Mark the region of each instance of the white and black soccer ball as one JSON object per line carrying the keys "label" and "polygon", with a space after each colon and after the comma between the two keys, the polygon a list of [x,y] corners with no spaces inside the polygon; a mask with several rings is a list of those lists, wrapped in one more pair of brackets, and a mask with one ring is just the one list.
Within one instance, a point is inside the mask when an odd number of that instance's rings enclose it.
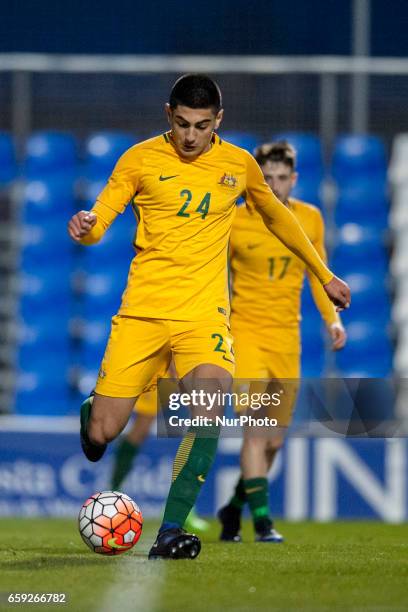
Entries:
{"label": "white and black soccer ball", "polygon": [[126,494],[116,491],[104,491],[95,493],[85,501],[79,513],[78,524],[81,537],[91,550],[97,553],[108,555],[118,555],[132,548],[139,539],[142,531],[143,521],[142,513],[136,503]]}

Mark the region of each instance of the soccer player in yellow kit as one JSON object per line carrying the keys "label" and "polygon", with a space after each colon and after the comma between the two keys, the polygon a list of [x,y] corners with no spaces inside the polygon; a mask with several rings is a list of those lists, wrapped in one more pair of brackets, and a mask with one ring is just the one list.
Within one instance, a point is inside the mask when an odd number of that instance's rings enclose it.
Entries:
{"label": "soccer player in yellow kit", "polygon": [[[127,285],[118,314],[112,318],[111,332],[99,372],[93,397],[85,401],[81,408],[81,445],[88,459],[96,461],[102,457],[108,443],[118,436],[126,424],[139,395],[155,386],[157,379],[167,371],[172,358],[186,394],[199,391],[216,395],[231,389],[234,361],[229,323],[229,304],[227,264],[228,241],[238,198],[244,194],[248,208],[261,213],[267,226],[312,269],[330,297],[339,308],[347,307],[350,301],[349,287],[326,267],[292,214],[274,195],[264,180],[258,164],[249,153],[220,139],[215,132],[222,120],[221,93],[217,84],[209,77],[194,74],[181,77],[174,85],[166,109],[171,131],[131,147],[121,156],[109,180],[91,211],[81,211],[72,217],[68,225],[70,236],[80,244],[91,245],[100,239],[118,214],[133,200],[137,205],[140,216],[136,242],[136,256],[131,262]],[[202,428],[191,427],[181,443],[174,462],[173,477],[159,533],[148,558],[195,558],[199,553],[201,545],[197,537],[184,532],[182,527],[214,460],[218,437],[218,428],[210,425]],[[208,404],[201,402],[192,415],[208,415]],[[214,406],[211,416],[219,415],[224,406]]]}
{"label": "soccer player in yellow kit", "polygon": [[[281,381],[276,388],[284,388],[286,396],[279,408],[272,409],[270,417],[277,417],[279,429],[270,428],[269,433],[244,430],[244,439],[241,454],[241,474],[231,501],[218,512],[222,526],[221,540],[240,542],[240,522],[243,506],[248,503],[252,514],[257,542],[280,542],[284,539],[274,528],[269,512],[267,474],[283,441],[283,432],[290,423],[295,402],[300,372],[300,303],[305,271],[308,277],[314,300],[330,334],[333,351],[344,347],[346,335],[337,312],[315,275],[307,270],[303,261],[297,257],[277,238],[267,231],[261,217],[249,214],[245,207],[239,207],[233,224],[230,245],[230,263],[232,274],[231,328],[234,339],[237,379],[276,379]],[[297,179],[295,149],[285,141],[260,146],[255,152],[255,158],[260,166],[266,181],[276,195],[297,218],[322,259],[326,260],[324,241],[324,223],[321,213],[316,207],[290,197],[290,193]]]}

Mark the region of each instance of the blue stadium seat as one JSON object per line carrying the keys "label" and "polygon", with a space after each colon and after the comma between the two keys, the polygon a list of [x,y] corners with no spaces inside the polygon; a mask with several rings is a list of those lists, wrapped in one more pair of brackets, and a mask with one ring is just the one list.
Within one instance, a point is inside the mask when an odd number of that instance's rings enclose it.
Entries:
{"label": "blue stadium seat", "polygon": [[386,178],[387,164],[385,148],[383,142],[375,136],[369,135],[345,135],[338,138],[335,143],[332,164],[332,172],[333,176],[341,188],[346,184],[357,179],[371,179],[384,182]]}
{"label": "blue stadium seat", "polygon": [[389,375],[392,371],[392,363],[393,351],[391,343],[381,325],[372,324],[366,320],[356,321],[346,326],[348,337],[347,345],[343,350],[336,353],[335,358],[337,367],[342,376],[360,377],[384,377]]}
{"label": "blue stadium seat", "polygon": [[53,266],[58,258],[58,267],[66,269],[71,263],[71,257],[73,252],[74,246],[68,235],[65,223],[59,220],[46,223],[38,224],[39,219],[36,225],[23,225],[20,238],[21,242],[20,266],[23,270],[30,271],[41,272],[39,265]]}
{"label": "blue stadium seat", "polygon": [[22,209],[22,219],[23,223],[45,225],[52,222],[58,222],[66,234],[66,223],[74,211],[74,200],[73,183],[70,178],[60,176],[56,177],[50,176],[46,180],[39,178],[27,182],[24,186]]}
{"label": "blue stadium seat", "polygon": [[302,349],[301,360],[301,376],[305,378],[319,377],[323,376],[325,369],[325,354],[323,341],[322,343],[320,339],[315,341],[315,345],[308,342],[304,342],[304,349]]}
{"label": "blue stadium seat", "polygon": [[302,349],[301,362],[301,373],[302,377],[317,377],[322,376],[325,368],[325,348],[323,334],[322,335],[323,327],[319,313],[310,315],[304,315],[301,326]]}
{"label": "blue stadium seat", "polygon": [[22,272],[20,276],[20,302],[19,307],[21,315],[25,321],[33,321],[40,313],[43,317],[45,311],[51,313],[57,308],[61,316],[68,316],[70,308],[70,301],[72,297],[70,276],[69,269],[53,268],[44,268],[43,270],[32,273]]}
{"label": "blue stadium seat", "polygon": [[106,179],[98,178],[100,179],[90,180],[86,179],[81,182],[80,189],[81,206],[84,210],[88,210],[92,208],[106,183]]}
{"label": "blue stadium seat", "polygon": [[67,175],[75,173],[77,162],[77,150],[75,138],[70,134],[48,131],[43,131],[32,134],[27,141],[25,153],[25,175],[28,177],[44,177],[45,175],[58,172]]}
{"label": "blue stadium seat", "polygon": [[69,410],[69,388],[67,380],[66,372],[62,372],[54,361],[54,366],[52,369],[49,364],[44,364],[42,369],[18,371],[17,375],[16,392],[14,407],[14,413],[33,416],[61,416],[66,415]]}
{"label": "blue stadium seat", "polygon": [[377,247],[384,249],[384,241],[383,232],[377,228],[367,224],[348,223],[338,227],[337,236],[337,244],[342,245],[349,245],[350,248],[355,247],[359,248],[366,252],[376,251]]}
{"label": "blue stadium seat", "polygon": [[297,132],[282,132],[273,136],[273,141],[284,140],[288,142],[295,148],[297,155],[297,169],[301,177],[305,175],[311,180],[319,183],[323,179],[324,171],[322,149],[320,141],[318,137],[312,134]]}
{"label": "blue stadium seat", "polygon": [[69,326],[68,309],[65,316],[59,309],[45,308],[28,314],[26,320],[20,319],[18,330],[18,350],[26,354],[32,351],[35,362],[35,351],[41,351],[68,351],[69,343]]}
{"label": "blue stadium seat", "polygon": [[350,310],[344,313],[344,318],[349,320],[360,319],[372,321],[376,321],[384,327],[387,325],[391,317],[391,303],[384,277],[377,275],[375,268],[371,271],[363,270],[344,275],[344,280],[349,284],[352,296],[352,304]]}
{"label": "blue stadium seat", "polygon": [[355,223],[381,229],[386,229],[388,225],[388,216],[389,206],[386,193],[386,186],[384,182],[378,181],[374,179],[359,179],[348,182],[345,186],[341,186],[336,203],[335,214],[335,220],[338,227],[347,223]]}
{"label": "blue stadium seat", "polygon": [[16,162],[14,144],[11,135],[4,132],[0,132],[0,184],[6,184],[13,180],[17,175],[17,166]]}
{"label": "blue stadium seat", "polygon": [[[68,341],[64,347],[60,346],[57,351],[47,349],[47,345],[42,343],[22,346],[17,355],[17,377],[15,407],[15,411],[20,414],[65,415],[68,409],[68,401],[69,387],[68,383],[69,369],[69,358]],[[53,332],[56,334],[60,333],[59,327]],[[67,333],[64,338],[68,338]]]}
{"label": "blue stadium seat", "polygon": [[367,227],[360,225],[349,223],[340,228],[337,236],[336,245],[333,250],[331,258],[331,265],[336,274],[343,275],[354,271],[363,269],[375,271],[375,274],[384,276],[387,272],[388,268],[388,255],[382,240],[382,234],[375,228]]}
{"label": "blue stadium seat", "polygon": [[108,271],[104,270],[90,274],[86,274],[84,280],[81,292],[81,316],[87,321],[93,321],[96,316],[108,319],[116,313],[120,305],[122,294],[126,286],[127,276],[127,270],[125,266],[120,266],[116,272],[114,270]]}
{"label": "blue stadium seat", "polygon": [[260,139],[256,135],[246,132],[231,131],[221,132],[220,135],[221,139],[225,141],[240,147],[244,149],[253,154],[254,150],[260,143]]}
{"label": "blue stadium seat", "polygon": [[98,178],[104,180],[108,178],[120,156],[138,141],[137,137],[128,133],[117,131],[105,131],[92,134],[87,140],[85,144],[85,163],[84,174],[89,178]]}
{"label": "blue stadium seat", "polygon": [[323,206],[322,205],[320,193],[321,181],[313,179],[313,176],[310,181],[307,177],[300,175],[298,180],[291,193],[291,197],[293,197],[319,207]]}

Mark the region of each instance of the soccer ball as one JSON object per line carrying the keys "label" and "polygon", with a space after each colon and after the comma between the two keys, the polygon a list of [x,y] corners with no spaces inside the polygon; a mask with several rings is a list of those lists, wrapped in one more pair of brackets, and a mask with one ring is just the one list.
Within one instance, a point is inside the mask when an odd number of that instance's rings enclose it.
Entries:
{"label": "soccer ball", "polygon": [[128,496],[123,493],[115,491],[103,491],[94,494],[84,502],[79,513],[78,520],[80,535],[84,541],[94,552],[107,555],[118,555],[132,548],[138,541],[142,532],[143,518],[140,510],[136,503]]}

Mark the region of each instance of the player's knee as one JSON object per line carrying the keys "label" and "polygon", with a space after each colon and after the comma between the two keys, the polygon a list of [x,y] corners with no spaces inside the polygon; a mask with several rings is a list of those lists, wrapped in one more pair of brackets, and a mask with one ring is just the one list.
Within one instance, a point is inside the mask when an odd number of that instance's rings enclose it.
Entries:
{"label": "player's knee", "polygon": [[106,444],[110,442],[115,439],[118,434],[115,427],[111,423],[101,420],[91,420],[88,427],[88,436],[92,444],[101,445]]}
{"label": "player's knee", "polygon": [[267,447],[268,443],[268,439],[265,436],[249,435],[244,438],[244,446],[246,450],[251,451],[260,452],[264,451]]}
{"label": "player's knee", "polygon": [[95,427],[89,427],[88,430],[88,436],[91,443],[95,445],[103,445],[107,443],[108,441],[106,440],[102,430]]}
{"label": "player's knee", "polygon": [[267,452],[275,452],[280,449],[283,445],[284,440],[283,436],[277,436],[268,440],[266,448]]}

